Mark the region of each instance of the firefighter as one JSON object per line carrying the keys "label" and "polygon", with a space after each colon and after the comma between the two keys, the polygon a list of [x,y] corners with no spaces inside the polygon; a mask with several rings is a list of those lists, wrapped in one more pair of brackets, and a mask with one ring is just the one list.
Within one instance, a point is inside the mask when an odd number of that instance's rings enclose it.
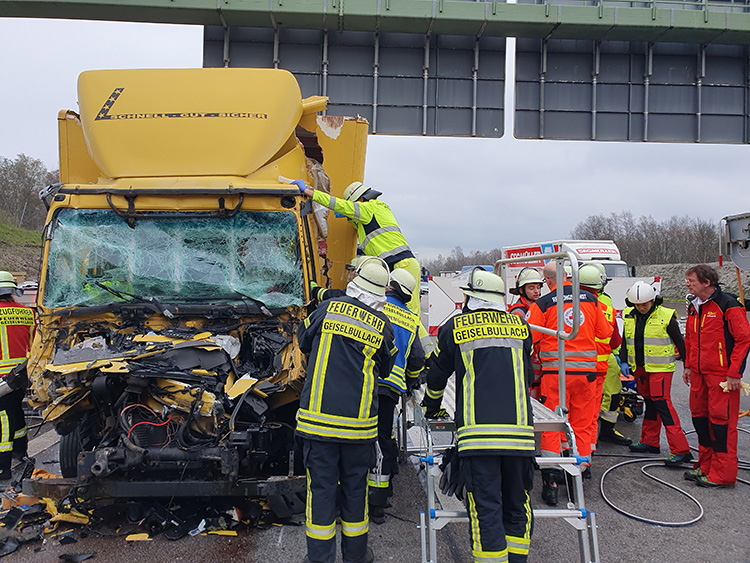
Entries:
{"label": "firefighter", "polygon": [[[319,286],[316,282],[312,281],[310,285],[312,302],[315,306],[324,300],[345,295],[346,291],[344,290],[332,288],[326,288]],[[347,283],[351,282],[357,274],[359,267],[368,257],[363,255],[357,255],[344,267],[348,277]]]}
{"label": "firefighter", "polygon": [[[379,257],[387,263],[391,271],[397,268],[406,269],[416,279],[420,279],[421,268],[400,230],[391,210],[386,203],[377,199],[382,194],[358,181],[350,184],[345,190],[342,198],[337,198],[321,190],[315,190],[307,186],[303,180],[294,180],[293,184],[297,185],[301,193],[312,198],[317,203],[332,210],[337,214],[347,218],[357,231],[360,246],[366,255]],[[407,306],[413,313],[420,315],[420,297],[416,287]]]}
{"label": "firefighter", "polygon": [[[308,356],[307,371],[297,416],[297,435],[302,438],[303,460],[307,474],[306,520],[307,561],[314,563],[333,563],[336,559],[335,528],[338,508],[341,520],[343,561],[347,563],[371,563],[374,557],[368,545],[367,481],[369,469],[375,465],[375,442],[377,438],[377,379],[390,373],[396,353],[391,323],[382,311],[386,301],[385,291],[389,284],[389,274],[386,264],[379,260],[369,260],[361,267],[357,276],[348,284],[345,296],[324,301],[302,324],[297,332],[300,349]],[[337,502],[337,488],[341,497]]]}
{"label": "firefighter", "polygon": [[420,319],[405,306],[415,288],[416,280],[408,271],[398,268],[392,272],[390,287],[386,294],[387,302],[382,310],[391,322],[394,333],[395,345],[398,350],[393,368],[387,376],[378,379],[378,442],[383,459],[371,470],[368,483],[370,489],[369,500],[369,517],[374,522],[381,525],[385,520],[384,509],[392,493],[393,477],[398,471],[398,449],[393,433],[394,411],[402,393],[415,388],[419,385],[419,376],[425,362],[424,352],[417,336]]}
{"label": "firefighter", "polygon": [[620,351],[621,362],[632,372],[636,380],[638,393],[644,397],[645,411],[640,441],[630,445],[630,450],[639,453],[660,453],[660,432],[663,424],[671,453],[665,464],[675,466],[692,461],[690,448],[671,400],[672,377],[675,369],[675,345],[681,358],[685,358],[685,343],[677,321],[676,310],[661,306],[662,300],[653,287],[645,282],[639,281],[629,288],[626,297],[627,308],[623,311],[624,331],[624,341]]}
{"label": "firefighter", "polygon": [[[535,302],[540,296],[544,280],[538,270],[530,267],[522,269],[516,278],[515,288],[509,289],[510,293],[520,296],[518,300],[508,307],[508,312],[519,315],[527,319],[531,303]],[[530,393],[532,397],[538,400],[540,397],[540,389],[542,373],[541,368],[541,363],[537,350],[532,352],[532,362],[534,370],[534,379],[530,386]]]}
{"label": "firefighter", "polygon": [[[597,297],[599,306],[608,322],[612,325],[613,332],[611,337],[602,339],[596,337],[597,347],[597,372],[596,385],[590,408],[590,432],[592,440],[591,445],[592,452],[596,450],[598,439],[622,445],[629,445],[632,441],[614,429],[616,414],[614,421],[602,418],[602,426],[601,437],[598,433],[600,413],[603,409],[604,395],[604,389],[609,381],[608,392],[620,379],[620,367],[612,353],[612,349],[617,349],[620,345],[622,340],[615,316],[615,312],[610,297],[603,291],[607,280],[604,270],[594,263],[586,263],[579,269],[579,277],[581,288]],[[591,474],[588,468],[584,472],[584,478],[590,478]],[[607,398],[607,410],[611,402],[611,393]]]}
{"label": "firefighter", "polygon": [[477,562],[527,561],[532,525],[532,513],[528,494],[533,484],[534,433],[528,385],[533,377],[531,362],[532,339],[525,319],[505,312],[503,280],[494,274],[475,267],[462,289],[465,296],[462,312],[449,319],[439,330],[436,357],[427,378],[427,387],[423,405],[428,419],[443,414],[441,404],[448,377],[456,373],[456,415],[458,457],[467,490],[466,501],[470,522],[470,535],[473,559]]}
{"label": "firefighter", "polygon": [[686,285],[689,291],[686,330],[686,357],[683,379],[690,388],[690,408],[699,443],[699,460],[694,469],[686,472],[683,477],[705,487],[731,487],[736,483],[738,466],[737,451],[737,430],[741,380],[750,346],[750,328],[744,307],[734,297],[720,290],[717,271],[704,263],[689,268],[686,273]]}
{"label": "firefighter", "polygon": [[[25,360],[30,349],[34,330],[34,315],[32,309],[16,302],[14,297],[19,291],[12,274],[6,271],[0,271],[0,377],[3,381],[14,367]],[[7,480],[11,478],[11,464],[13,458],[22,459],[27,456],[27,447],[28,443],[26,423],[22,405],[25,389],[18,389],[0,398],[0,480]]]}
{"label": "firefighter", "polygon": [[522,269],[516,278],[516,283],[515,288],[508,289],[510,293],[519,296],[518,300],[508,307],[508,312],[522,315],[526,319],[531,304],[537,300],[540,296],[544,280],[539,272],[535,268],[528,267]]}
{"label": "firefighter", "polygon": [[[606,319],[595,296],[585,291],[579,293],[580,305],[580,327],[577,336],[572,340],[565,341],[566,396],[569,422],[573,430],[579,456],[589,457],[591,452],[590,414],[590,404],[595,391],[597,356],[596,338],[605,339],[612,335],[613,327]],[[569,331],[572,326],[572,284],[567,280],[563,282],[564,323],[567,327],[558,327],[558,319],[555,275],[556,263],[552,261],[544,265],[543,274],[551,292],[539,298],[530,308],[528,323],[557,331],[558,329]],[[541,402],[553,412],[559,404],[558,337],[533,331],[534,344],[539,351],[542,364]],[[558,484],[563,478],[561,469],[542,469],[542,498],[549,506],[556,506],[558,501]],[[540,445],[542,456],[561,456],[562,432],[543,431]]]}

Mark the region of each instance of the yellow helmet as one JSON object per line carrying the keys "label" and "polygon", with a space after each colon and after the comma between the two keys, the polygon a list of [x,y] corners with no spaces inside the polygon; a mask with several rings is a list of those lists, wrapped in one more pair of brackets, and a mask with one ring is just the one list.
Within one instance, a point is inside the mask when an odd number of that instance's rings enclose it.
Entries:
{"label": "yellow helmet", "polygon": [[367,257],[358,268],[357,276],[351,281],[361,288],[380,296],[384,296],[390,282],[390,276],[387,264],[381,259],[374,257]]}
{"label": "yellow helmet", "polygon": [[498,276],[481,268],[477,267],[470,272],[466,286],[460,288],[464,294],[478,298],[487,301],[497,303],[504,303],[505,288],[503,280]]}
{"label": "yellow helmet", "polygon": [[382,195],[379,191],[373,189],[358,181],[353,182],[344,190],[343,197],[346,201],[357,202],[362,196],[367,200],[374,199]]}
{"label": "yellow helmet", "polygon": [[544,284],[544,280],[538,270],[531,267],[525,267],[520,272],[516,278],[516,283],[514,288],[510,288],[509,292],[515,295],[520,295],[520,289],[525,285],[531,283],[537,283]]}
{"label": "yellow helmet", "polygon": [[4,271],[0,271],[0,295],[8,295],[16,293],[17,287],[14,276],[10,272]]}
{"label": "yellow helmet", "polygon": [[579,277],[580,285],[593,288],[598,290],[603,289],[604,285],[602,279],[601,271],[594,264],[586,263],[579,270]]}
{"label": "yellow helmet", "polygon": [[391,274],[391,285],[397,285],[406,296],[411,296],[416,288],[416,281],[413,275],[405,269],[401,268],[396,268]]}

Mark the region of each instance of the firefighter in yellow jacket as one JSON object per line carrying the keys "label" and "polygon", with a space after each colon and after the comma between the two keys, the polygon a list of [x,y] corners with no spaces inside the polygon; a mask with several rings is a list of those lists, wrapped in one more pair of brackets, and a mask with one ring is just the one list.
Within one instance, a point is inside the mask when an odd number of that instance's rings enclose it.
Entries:
{"label": "firefighter in yellow jacket", "polygon": [[[336,559],[335,530],[338,504],[342,530],[342,554],[344,563],[370,563],[375,559],[368,544],[367,482],[369,469],[374,466],[378,416],[377,381],[390,373],[396,352],[392,327],[382,309],[386,302],[385,291],[389,284],[389,271],[381,260],[368,260],[347,287],[345,296],[323,301],[298,329],[299,348],[308,355],[307,375],[301,395],[297,421],[297,434],[303,441],[303,459],[307,474],[306,524],[307,559],[311,563],[334,563]],[[337,504],[337,488],[341,493]]]}
{"label": "firefighter in yellow jacket", "polygon": [[534,430],[528,388],[534,376],[531,360],[532,339],[529,327],[523,317],[505,312],[503,280],[494,274],[477,268],[470,273],[467,285],[461,288],[466,296],[462,312],[449,319],[439,330],[436,356],[427,377],[427,388],[423,405],[428,419],[442,414],[441,401],[449,376],[456,373],[456,414],[458,456],[466,484],[472,553],[475,563],[523,562],[527,560],[532,526],[532,514],[528,493],[533,483]]}
{"label": "firefighter in yellow jacket", "polygon": [[[309,196],[317,203],[332,210],[339,216],[346,217],[357,230],[359,245],[366,255],[379,257],[386,262],[391,271],[397,268],[405,269],[418,281],[421,277],[421,268],[408,245],[389,206],[384,202],[377,199],[382,193],[359,182],[353,182],[345,190],[341,199],[319,190],[314,190],[306,185],[303,180],[294,180],[293,184],[297,185],[302,194]],[[413,313],[420,315],[420,299],[418,288],[412,294],[407,306]]]}

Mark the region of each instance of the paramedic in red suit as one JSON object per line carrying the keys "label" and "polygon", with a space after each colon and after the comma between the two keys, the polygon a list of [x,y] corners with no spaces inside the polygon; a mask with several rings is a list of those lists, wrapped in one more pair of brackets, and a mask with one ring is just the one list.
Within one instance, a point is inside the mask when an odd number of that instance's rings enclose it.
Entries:
{"label": "paramedic in red suit", "polygon": [[688,269],[686,273],[686,285],[691,295],[688,295],[686,333],[686,358],[683,379],[690,387],[690,408],[699,442],[699,461],[693,470],[685,472],[685,478],[705,487],[729,487],[735,484],[738,470],[737,447],[737,430],[741,381],[750,344],[750,328],[745,309],[735,298],[719,289],[717,271],[703,263]]}

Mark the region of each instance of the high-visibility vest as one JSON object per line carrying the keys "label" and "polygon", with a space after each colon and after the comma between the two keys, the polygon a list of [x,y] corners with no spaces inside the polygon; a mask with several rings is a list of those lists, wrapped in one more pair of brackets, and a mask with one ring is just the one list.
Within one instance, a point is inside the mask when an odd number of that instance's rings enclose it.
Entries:
{"label": "high-visibility vest", "polygon": [[[609,357],[612,351],[610,343],[612,336],[605,338],[595,338],[597,349],[597,372],[604,373],[608,370],[609,361]],[[601,292],[598,296],[599,303],[604,306],[601,308],[607,321],[613,325],[617,331],[615,323],[614,308],[612,304],[611,298],[608,294]]]}
{"label": "high-visibility vest", "polygon": [[[388,295],[388,301],[383,308],[383,312],[391,322],[394,333],[395,345],[398,350],[392,370],[386,377],[381,377],[377,383],[389,386],[399,393],[406,392],[407,362],[417,334],[420,319],[403,304],[392,297]],[[408,377],[418,377],[421,369],[413,373],[409,373]]]}
{"label": "high-visibility vest", "polygon": [[34,314],[31,308],[18,304],[13,301],[0,301],[0,378],[7,376],[13,368],[25,359],[30,348],[34,325]]}
{"label": "high-visibility vest", "polygon": [[389,207],[385,202],[378,200],[372,200],[364,202],[352,202],[335,197],[316,189],[312,200],[343,215],[352,221],[357,230],[359,243],[366,255],[381,257],[392,269],[397,262],[405,259],[414,257]]}
{"label": "high-visibility vest", "polygon": [[[667,372],[674,371],[676,366],[674,344],[666,329],[672,318],[676,315],[676,311],[662,306],[656,306],[647,319],[644,328],[643,341],[644,351],[644,369],[648,372]],[[628,362],[633,370],[636,364],[635,347],[635,339],[636,319],[634,307],[628,307],[623,313],[625,341],[628,347]]]}

